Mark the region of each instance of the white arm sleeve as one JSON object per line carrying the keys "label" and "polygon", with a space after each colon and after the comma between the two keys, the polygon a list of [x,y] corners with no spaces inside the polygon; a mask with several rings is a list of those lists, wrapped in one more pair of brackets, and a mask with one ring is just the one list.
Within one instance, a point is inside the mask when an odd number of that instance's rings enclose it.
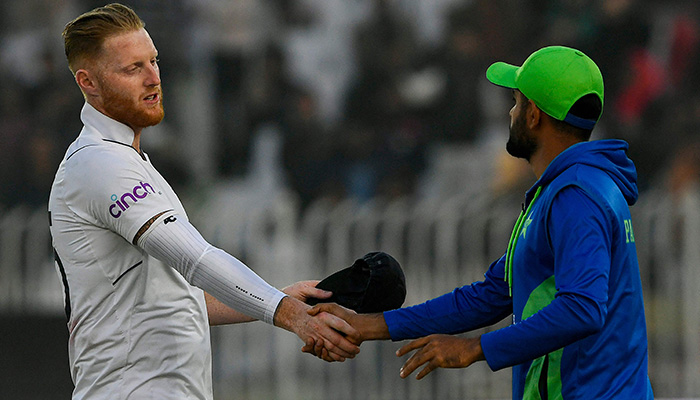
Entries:
{"label": "white arm sleeve", "polygon": [[272,324],[275,311],[282,298],[286,295],[266,282],[240,261],[224,251],[209,244],[194,227],[183,217],[171,214],[162,217],[139,239],[138,245],[150,255],[164,262],[179,271],[189,283],[204,290],[228,306],[249,316]]}

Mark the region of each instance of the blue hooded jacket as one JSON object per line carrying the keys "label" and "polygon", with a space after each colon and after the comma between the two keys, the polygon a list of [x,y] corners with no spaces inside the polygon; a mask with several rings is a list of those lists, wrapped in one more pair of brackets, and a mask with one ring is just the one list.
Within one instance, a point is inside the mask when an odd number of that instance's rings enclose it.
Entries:
{"label": "blue hooded jacket", "polygon": [[[490,266],[483,281],[458,288],[449,293],[419,305],[383,313],[393,341],[414,338],[436,333],[459,333],[490,325],[512,314],[513,325],[482,335],[481,343],[488,365],[494,370],[513,366],[513,399],[653,399],[648,376],[648,353],[642,289],[629,207],[637,201],[636,171],[632,162],[626,155],[628,144],[620,140],[600,140],[575,144],[557,156],[526,195],[525,210],[518,221],[507,253]],[[511,259],[512,289],[506,276],[506,259]]]}

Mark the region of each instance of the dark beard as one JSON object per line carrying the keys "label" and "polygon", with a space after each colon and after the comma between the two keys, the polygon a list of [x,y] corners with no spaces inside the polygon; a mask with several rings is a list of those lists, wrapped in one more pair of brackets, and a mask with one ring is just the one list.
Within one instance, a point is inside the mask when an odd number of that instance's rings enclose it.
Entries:
{"label": "dark beard", "polygon": [[509,139],[506,145],[506,149],[509,154],[517,158],[523,158],[529,162],[531,157],[537,149],[537,144],[527,128],[525,120],[525,108],[522,111],[514,121],[510,131]]}

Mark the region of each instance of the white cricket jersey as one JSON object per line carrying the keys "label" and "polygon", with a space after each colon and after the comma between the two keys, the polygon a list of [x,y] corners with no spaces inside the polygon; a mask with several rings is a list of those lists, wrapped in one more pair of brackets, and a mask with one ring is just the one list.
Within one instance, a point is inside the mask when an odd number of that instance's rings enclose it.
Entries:
{"label": "white cricket jersey", "polygon": [[145,154],[141,155],[131,146],[135,134],[129,127],[105,116],[86,103],[80,115],[85,127],[69,148],[56,174],[49,200],[51,230],[58,268],[65,288],[69,335],[69,356],[72,378],[75,384],[73,399],[212,399],[211,352],[208,320],[203,291],[191,285],[174,269],[149,256],[132,242],[138,230],[155,215],[171,209],[185,219],[186,213],[174,191],[153,166]]}

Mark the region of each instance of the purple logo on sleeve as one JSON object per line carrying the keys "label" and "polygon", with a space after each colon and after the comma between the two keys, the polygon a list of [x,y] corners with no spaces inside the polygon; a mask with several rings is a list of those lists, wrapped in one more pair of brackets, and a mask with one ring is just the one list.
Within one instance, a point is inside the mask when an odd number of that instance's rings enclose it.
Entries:
{"label": "purple logo on sleeve", "polygon": [[140,185],[135,186],[132,191],[128,191],[120,196],[113,194],[110,198],[114,203],[109,206],[109,212],[112,217],[119,218],[122,214],[125,211],[132,205],[150,194],[156,192],[149,183],[140,182]]}

